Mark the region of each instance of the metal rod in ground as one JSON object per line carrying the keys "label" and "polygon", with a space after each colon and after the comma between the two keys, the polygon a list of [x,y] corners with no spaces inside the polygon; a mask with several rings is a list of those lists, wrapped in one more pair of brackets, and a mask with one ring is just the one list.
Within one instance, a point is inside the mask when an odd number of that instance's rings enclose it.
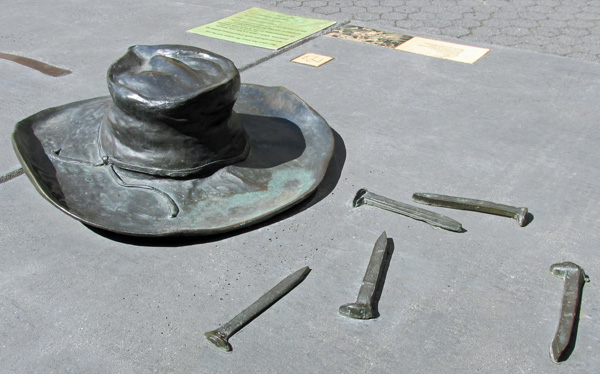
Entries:
{"label": "metal rod in ground", "polygon": [[552,360],[557,363],[566,360],[571,352],[575,342],[581,304],[583,284],[590,281],[582,268],[573,262],[563,262],[561,263],[553,264],[550,269],[550,273],[564,280],[564,287],[560,318],[557,330],[551,344],[550,353]]}
{"label": "metal rod in ground", "polygon": [[368,191],[369,190],[363,188],[358,191],[353,201],[353,207],[357,207],[364,204],[369,205],[383,209],[425,222],[433,226],[439,227],[450,231],[459,232],[463,232],[462,224],[446,216],[440,214],[407,204],[402,203]]}
{"label": "metal rod in ground", "polygon": [[518,222],[520,226],[525,226],[528,209],[524,207],[517,207],[501,204],[494,203],[489,201],[443,195],[428,193],[415,193],[412,198],[416,202],[433,206],[473,211],[513,218]]}
{"label": "metal rod in ground", "polygon": [[228,352],[233,349],[228,341],[228,339],[243,327],[267,309],[303,281],[310,271],[310,267],[306,266],[291,274],[262,296],[258,300],[241,312],[228,322],[217,329],[204,333],[205,337],[218,348]]}
{"label": "metal rod in ground", "polygon": [[339,307],[339,313],[344,316],[356,319],[370,319],[375,317],[375,312],[373,302],[373,297],[380,278],[387,249],[388,240],[385,232],[383,232],[375,244],[356,302],[343,305]]}

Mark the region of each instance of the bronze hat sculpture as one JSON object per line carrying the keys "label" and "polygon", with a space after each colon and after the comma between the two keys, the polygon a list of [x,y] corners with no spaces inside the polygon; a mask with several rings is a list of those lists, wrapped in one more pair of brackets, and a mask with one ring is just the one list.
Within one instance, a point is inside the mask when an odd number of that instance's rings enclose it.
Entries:
{"label": "bronze hat sculpture", "polygon": [[240,83],[239,73],[231,61],[214,53],[193,47],[176,45],[134,46],[109,68],[107,77],[110,95],[47,109],[19,122],[13,134],[13,145],[26,173],[39,192],[60,210],[89,225],[118,233],[137,236],[204,235],[226,232],[264,220],[294,205],[314,191],[323,178],[333,151],[333,135],[325,120],[293,93],[282,87],[268,87]]}

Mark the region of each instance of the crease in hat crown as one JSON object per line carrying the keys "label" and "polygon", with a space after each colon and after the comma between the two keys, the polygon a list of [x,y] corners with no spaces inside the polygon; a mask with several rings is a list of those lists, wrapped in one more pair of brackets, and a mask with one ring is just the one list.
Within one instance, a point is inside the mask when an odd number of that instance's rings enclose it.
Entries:
{"label": "crease in hat crown", "polygon": [[112,99],[100,127],[99,146],[101,155],[108,158],[108,162],[120,168],[161,177],[181,178],[208,175],[220,168],[244,160],[249,153],[250,143],[239,118],[233,109],[241,83],[239,73],[233,62],[217,54],[195,47],[176,45],[138,46],[131,46],[127,53],[110,66],[107,75],[108,86]]}

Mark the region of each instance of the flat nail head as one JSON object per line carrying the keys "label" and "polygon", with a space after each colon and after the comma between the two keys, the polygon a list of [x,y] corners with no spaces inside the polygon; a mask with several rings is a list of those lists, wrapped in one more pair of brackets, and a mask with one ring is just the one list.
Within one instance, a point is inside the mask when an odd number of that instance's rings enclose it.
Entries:
{"label": "flat nail head", "polygon": [[218,348],[227,352],[231,352],[232,351],[232,347],[226,338],[220,335],[217,330],[213,330],[213,331],[206,332],[204,335],[208,341],[209,341],[214,344],[214,346]]}
{"label": "flat nail head", "polygon": [[519,212],[515,215],[514,219],[517,220],[518,224],[522,227],[524,227],[526,223],[526,220],[528,212],[528,208],[524,207],[520,207],[522,208],[519,208]]}
{"label": "flat nail head", "polygon": [[364,195],[368,192],[367,189],[363,188],[358,190],[353,200],[353,207],[357,207],[363,205],[364,203]]}
{"label": "flat nail head", "polygon": [[550,267],[550,271],[552,275],[556,276],[564,280],[567,272],[570,271],[580,271],[585,282],[589,282],[589,277],[585,273],[583,269],[578,265],[572,262],[567,261],[567,262],[558,263],[554,264]]}
{"label": "flat nail head", "polygon": [[340,306],[339,313],[343,316],[355,319],[370,319],[374,317],[374,313],[370,305],[361,304],[355,303],[351,303]]}

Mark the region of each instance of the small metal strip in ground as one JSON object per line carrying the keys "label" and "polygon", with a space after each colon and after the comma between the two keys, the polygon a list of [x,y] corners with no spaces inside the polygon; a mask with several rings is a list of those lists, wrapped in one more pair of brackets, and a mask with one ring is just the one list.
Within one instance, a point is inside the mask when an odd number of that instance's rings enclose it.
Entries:
{"label": "small metal strip in ground", "polygon": [[27,67],[31,68],[40,72],[47,75],[54,77],[59,77],[67,75],[72,73],[71,71],[54,66],[48,64],[40,61],[29,58],[11,54],[5,53],[0,52],[0,58],[7,60],[12,61]]}

